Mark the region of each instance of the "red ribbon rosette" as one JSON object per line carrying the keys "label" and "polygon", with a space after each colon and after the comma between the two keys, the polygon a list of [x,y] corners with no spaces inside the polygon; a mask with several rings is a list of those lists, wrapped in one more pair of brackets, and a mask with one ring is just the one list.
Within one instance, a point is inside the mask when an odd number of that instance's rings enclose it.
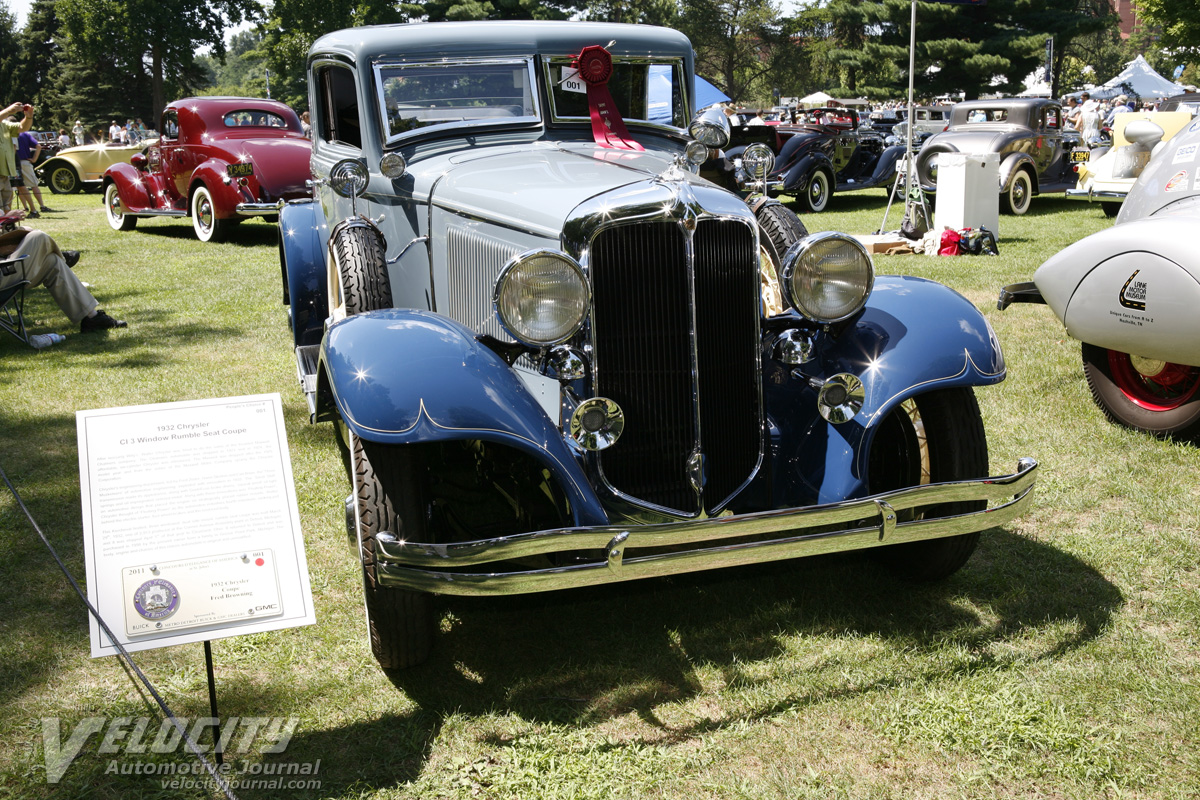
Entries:
{"label": "red ribbon rosette", "polygon": [[586,83],[594,141],[602,147],[641,151],[645,149],[640,144],[631,138],[607,87],[607,83],[613,72],[612,56],[603,46],[595,45],[583,48],[570,65],[578,71],[578,77]]}

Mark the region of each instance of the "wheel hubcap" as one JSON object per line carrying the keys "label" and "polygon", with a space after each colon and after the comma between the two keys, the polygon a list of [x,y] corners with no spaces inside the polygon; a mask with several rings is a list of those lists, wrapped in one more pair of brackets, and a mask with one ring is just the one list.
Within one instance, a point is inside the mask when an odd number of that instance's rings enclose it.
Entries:
{"label": "wheel hubcap", "polygon": [[213,220],[213,213],[211,204],[208,199],[202,197],[198,205],[197,214],[200,226],[206,231],[211,229]]}
{"label": "wheel hubcap", "polygon": [[1200,368],[1109,351],[1109,367],[1117,387],[1134,404],[1151,411],[1165,411],[1177,408],[1190,400],[1200,388]]}

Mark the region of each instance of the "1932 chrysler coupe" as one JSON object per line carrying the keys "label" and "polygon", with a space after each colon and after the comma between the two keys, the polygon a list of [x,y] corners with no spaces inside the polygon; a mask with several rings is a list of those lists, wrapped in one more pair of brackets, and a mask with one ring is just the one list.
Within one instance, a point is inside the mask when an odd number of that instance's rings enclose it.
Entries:
{"label": "1932 chrysler coupe", "polygon": [[113,164],[103,175],[105,215],[113,230],[130,231],[141,217],[190,217],[196,237],[204,242],[221,242],[239,221],[252,217],[274,217],[280,202],[308,196],[310,142],[304,135],[298,115],[284,103],[264,99],[232,97],[185,98],[168,104],[161,116],[161,137],[127,163]]}
{"label": "1932 chrysler coupe", "polygon": [[[989,477],[986,438],[972,387],[996,384],[1006,376],[1001,348],[984,317],[962,296],[930,280],[875,275],[871,258],[853,238],[835,233],[808,234],[797,218],[775,201],[745,201],[695,173],[728,138],[728,122],[716,109],[693,116],[693,52],[686,38],[670,29],[612,24],[484,22],[371,27],[331,33],[317,40],[308,57],[316,198],[285,204],[280,217],[280,252],[299,375],[315,421],[333,421],[352,482],[346,523],[362,566],[371,646],[382,666],[403,667],[426,659],[433,637],[431,596],[539,592],[854,549],[875,549],[898,571],[917,580],[943,577],[964,565],[981,531],[1011,520],[1029,501],[1037,465],[1024,459],[1013,474]],[[770,151],[750,158],[749,172],[761,181],[770,171]]]}

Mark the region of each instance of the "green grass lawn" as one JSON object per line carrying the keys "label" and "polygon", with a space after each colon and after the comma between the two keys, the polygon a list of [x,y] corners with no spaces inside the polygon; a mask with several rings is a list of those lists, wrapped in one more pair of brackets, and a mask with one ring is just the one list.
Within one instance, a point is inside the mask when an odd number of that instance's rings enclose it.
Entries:
{"label": "green grass lawn", "polygon": [[[222,716],[298,716],[301,721],[285,754],[251,757],[255,763],[319,762],[320,789],[237,789],[240,797],[423,798],[945,798],[949,797],[1184,798],[1200,795],[1200,607],[1197,532],[1200,449],[1118,429],[1093,405],[1082,374],[1079,348],[1045,306],[994,307],[1000,286],[1027,279],[1048,255],[1110,224],[1098,207],[1041,197],[1026,218],[1001,218],[999,258],[879,257],[878,270],[936,278],[964,294],[989,317],[1006,350],[1008,381],[977,392],[988,430],[992,473],[1012,472],[1020,455],[1036,457],[1044,466],[1030,513],[1010,527],[989,531],[966,568],[942,584],[918,587],[893,580],[863,557],[840,556],[601,588],[508,599],[440,599],[441,631],[429,664],[389,675],[376,667],[365,641],[358,566],[346,543],[341,504],[348,491],[330,426],[312,426],[296,380],[271,224],[246,221],[224,245],[201,245],[185,220],[141,220],[133,233],[110,231],[97,194],[46,198],[63,211],[36,221],[63,245],[85,253],[77,269],[107,310],[130,327],[100,336],[73,333],[44,290],[32,291],[27,312],[36,330],[72,333],[65,342],[41,353],[0,337],[0,463],[80,581],[84,573],[74,412],[83,409],[271,392],[282,394],[318,621],[315,626],[214,642]],[[140,798],[208,796],[205,791],[162,789],[157,779],[111,772],[136,756],[103,754],[93,738],[55,787],[44,782],[42,718],[61,717],[63,736],[87,716],[157,717],[115,658],[89,658],[86,613],[6,491],[0,500],[0,797]],[[208,715],[203,653],[199,644],[144,652],[136,658],[181,716]],[[828,212],[805,220],[810,229],[873,233],[883,219],[885,192],[836,195]]]}

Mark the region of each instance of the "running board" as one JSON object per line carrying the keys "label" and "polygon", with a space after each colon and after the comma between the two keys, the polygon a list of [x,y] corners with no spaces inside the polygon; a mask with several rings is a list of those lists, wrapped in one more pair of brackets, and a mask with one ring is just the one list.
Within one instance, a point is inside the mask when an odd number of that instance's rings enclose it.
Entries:
{"label": "running board", "polygon": [[172,210],[142,210],[134,212],[127,212],[130,216],[141,217],[186,217],[190,214],[184,210]]}
{"label": "running board", "polygon": [[319,359],[320,345],[303,345],[295,348],[295,353],[299,380],[309,407],[310,422],[315,421],[315,415],[318,363]]}

